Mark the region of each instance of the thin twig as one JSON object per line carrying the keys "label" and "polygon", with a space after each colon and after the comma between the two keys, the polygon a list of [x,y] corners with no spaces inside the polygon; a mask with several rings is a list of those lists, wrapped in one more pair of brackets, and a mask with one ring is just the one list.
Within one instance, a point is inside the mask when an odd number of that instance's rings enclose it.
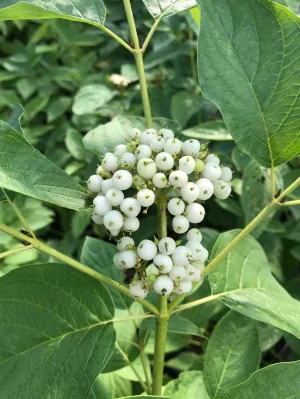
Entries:
{"label": "thin twig", "polygon": [[11,250],[5,251],[7,252],[0,253],[0,259],[2,259],[9,256],[14,254],[17,253],[29,250],[34,248],[35,247],[31,244],[27,246],[25,246],[19,247]]}

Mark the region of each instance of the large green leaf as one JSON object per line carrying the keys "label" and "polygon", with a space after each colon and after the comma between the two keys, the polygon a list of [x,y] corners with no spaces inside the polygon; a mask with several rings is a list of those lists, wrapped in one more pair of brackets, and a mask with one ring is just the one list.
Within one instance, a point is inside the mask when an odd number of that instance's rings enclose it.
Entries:
{"label": "large green leaf", "polygon": [[205,399],[209,399],[209,396],[206,391],[203,379],[202,372],[200,371],[187,371],[180,374],[179,378],[169,382],[166,386],[164,392],[164,396],[169,396],[173,399],[182,399],[191,398],[195,399],[198,398]]}
{"label": "large green leaf", "polygon": [[245,382],[233,388],[222,397],[222,399],[248,399],[253,397],[257,398],[272,399],[287,399],[289,398],[300,399],[300,381],[299,377],[300,369],[300,361],[295,362],[285,363],[271,365],[256,372]]}
{"label": "large green leaf", "polygon": [[[209,279],[212,290],[212,294],[217,295],[229,307],[245,315],[266,323],[271,324],[291,333],[300,339],[300,320],[298,316],[300,309],[300,302],[292,298],[271,274],[268,262],[265,254],[259,243],[251,236],[246,236],[224,259],[223,258],[209,275]],[[212,259],[226,247],[230,244],[240,231],[234,230],[220,235],[212,251]]]}
{"label": "large green leaf", "polygon": [[60,18],[69,20],[89,23],[97,26],[104,24],[106,11],[105,10],[105,6],[102,0],[87,0],[83,2],[80,0],[53,0],[49,1],[41,0],[3,0],[0,5],[0,21],[10,20],[35,19],[41,19]]}
{"label": "large green leaf", "polygon": [[172,15],[188,9],[196,6],[196,0],[143,0],[143,1],[149,12],[155,19],[164,17],[168,17]]}
{"label": "large green leaf", "polygon": [[299,51],[300,19],[287,9],[268,0],[246,0],[242,1],[232,0],[198,0],[201,10],[201,26],[198,47],[198,60],[199,76],[203,96],[216,104],[222,113],[224,120],[239,148],[264,166],[279,165],[296,156],[300,151],[300,80],[299,76],[300,62]]}
{"label": "large green leaf", "polygon": [[82,115],[94,112],[101,107],[111,100],[116,93],[115,91],[104,85],[100,84],[92,84],[81,87],[75,96],[74,103],[72,108],[73,112],[77,115]]}
{"label": "large green leaf", "polygon": [[203,371],[203,376],[206,388],[212,399],[222,397],[223,394],[236,385],[246,380],[252,373],[258,369],[261,355],[258,331],[256,322],[234,311],[230,311],[219,321],[212,334],[205,353]]}
{"label": "large green leaf", "polygon": [[31,146],[21,134],[6,123],[0,120],[0,186],[7,189],[67,208],[74,209],[84,208],[85,203],[86,191],[65,172],[40,153],[40,152]]}
{"label": "large green leaf", "polygon": [[115,336],[112,323],[108,323],[114,316],[114,307],[110,295],[104,286],[94,279],[64,265],[51,263],[47,265],[28,266],[15,270],[0,279],[0,337],[1,341],[0,362],[0,397],[10,399],[70,398],[87,399],[92,384],[97,376],[105,366],[113,351]]}

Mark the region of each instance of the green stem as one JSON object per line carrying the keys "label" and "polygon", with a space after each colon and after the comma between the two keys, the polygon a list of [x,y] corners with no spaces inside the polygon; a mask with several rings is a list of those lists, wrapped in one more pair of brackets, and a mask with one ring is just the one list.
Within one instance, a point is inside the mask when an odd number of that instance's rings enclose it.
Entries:
{"label": "green stem", "polygon": [[29,250],[33,248],[34,248],[32,244],[31,245],[19,247],[2,253],[0,253],[0,259],[2,259],[6,257],[14,254],[17,253]]}
{"label": "green stem", "polygon": [[140,47],[140,45],[135,22],[130,1],[131,0],[123,0],[126,14],[129,26],[131,36],[135,50],[134,55],[136,63],[137,70],[139,78],[141,95],[143,104],[144,111],[147,127],[150,128],[152,127],[152,117],[147,85],[142,50]]}
{"label": "green stem", "polygon": [[[120,292],[127,296],[132,297],[129,291],[126,287],[111,279],[94,270],[71,258],[65,255],[43,243],[37,239],[29,237],[3,224],[0,224],[0,230],[22,241],[24,240],[32,244],[37,249],[59,260],[96,279],[114,288]],[[140,303],[154,314],[159,315],[158,309],[147,300],[142,300],[138,299],[137,301]]]}
{"label": "green stem", "polygon": [[109,35],[125,48],[132,53],[134,53],[135,50],[130,47],[126,42],[113,32],[107,28],[103,25],[97,25],[99,28]]}
{"label": "green stem", "polygon": [[[168,310],[168,298],[165,296],[159,296],[159,309],[160,315],[157,319],[156,326],[155,344],[154,361],[153,376],[153,380],[152,395],[160,395],[162,387],[163,379],[164,366],[165,352],[165,348],[167,335],[169,315]],[[160,197],[159,196],[157,201],[158,213],[158,230],[159,238],[167,237],[167,215],[166,211],[167,207],[167,199],[166,195],[164,195]]]}

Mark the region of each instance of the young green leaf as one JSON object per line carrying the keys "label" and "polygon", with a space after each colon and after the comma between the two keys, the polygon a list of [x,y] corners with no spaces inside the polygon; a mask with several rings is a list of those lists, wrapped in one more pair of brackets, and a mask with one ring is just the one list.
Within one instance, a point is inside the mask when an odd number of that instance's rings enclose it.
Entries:
{"label": "young green leaf", "polygon": [[172,15],[188,9],[196,6],[196,0],[143,0],[143,1],[149,12],[155,19],[159,18],[168,17]]}
{"label": "young green leaf", "polygon": [[222,1],[216,0],[208,1],[198,0],[201,10],[201,28],[198,46],[198,60],[199,76],[203,96],[216,104],[222,113],[225,122],[239,148],[265,167],[277,166],[291,159],[300,152],[300,91],[299,78],[300,60],[298,56],[300,49],[299,37],[300,31],[300,19],[286,8],[267,0],[258,1],[254,0],[239,1],[231,0]]}
{"label": "young green leaf", "polygon": [[80,0],[64,0],[63,2],[59,0],[46,1],[36,0],[3,0],[0,5],[0,21],[30,19],[47,19],[58,18],[87,23],[98,26],[99,25],[104,25],[106,12],[104,4],[102,0],[88,0],[83,2]]}
{"label": "young green leaf", "polygon": [[106,365],[113,351],[115,335],[111,321],[114,314],[114,305],[106,288],[99,282],[92,278],[61,264],[51,263],[47,265],[27,266],[13,271],[0,279],[1,292],[0,313],[1,317],[0,328],[1,347],[0,360],[0,396],[24,399],[41,398],[47,396],[54,398],[59,397],[79,399],[87,398],[92,384],[97,376]]}
{"label": "young green leaf", "polygon": [[276,399],[299,398],[300,386],[299,371],[300,373],[300,361],[295,362],[276,364],[266,367],[256,372],[245,382],[233,388],[222,397],[222,399],[249,399],[254,394],[256,398],[272,399],[276,398]]}
{"label": "young green leaf", "polygon": [[86,191],[66,173],[29,144],[23,136],[8,124],[0,120],[0,186],[7,189],[70,209],[79,209],[85,206]]}
{"label": "young green leaf", "polygon": [[219,321],[212,334],[205,353],[203,371],[203,376],[206,388],[212,399],[221,398],[223,394],[236,385],[246,380],[252,373],[258,369],[261,355],[258,331],[256,326],[256,322],[234,311],[230,311]]}
{"label": "young green leaf", "polygon": [[[212,294],[218,295],[221,301],[231,308],[247,316],[266,323],[271,324],[291,333],[300,339],[300,321],[298,315],[300,311],[300,302],[291,297],[272,275],[269,266],[265,253],[259,243],[251,236],[246,236],[224,259],[223,258],[209,275],[209,279],[212,290]],[[212,258],[222,251],[238,234],[240,230],[233,230],[220,235],[213,249]]]}
{"label": "young green leaf", "polygon": [[164,395],[169,396],[173,399],[200,398],[203,399],[208,399],[210,398],[206,390],[203,379],[202,372],[200,371],[187,371],[180,374],[179,378],[169,382],[166,386],[164,391]]}

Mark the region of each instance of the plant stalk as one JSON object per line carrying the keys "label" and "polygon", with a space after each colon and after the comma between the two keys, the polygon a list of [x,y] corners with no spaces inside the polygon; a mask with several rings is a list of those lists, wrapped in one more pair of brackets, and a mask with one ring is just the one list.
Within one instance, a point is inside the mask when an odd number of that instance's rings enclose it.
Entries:
{"label": "plant stalk", "polygon": [[26,251],[34,248],[32,244],[31,244],[27,246],[24,246],[12,249],[2,253],[0,253],[0,259],[2,259],[8,256],[10,256],[17,253]]}
{"label": "plant stalk", "polygon": [[141,49],[135,23],[130,0],[123,0],[126,14],[129,26],[131,36],[135,51],[134,54],[138,75],[139,77],[140,89],[143,105],[147,128],[152,128],[152,118],[150,102],[149,98],[146,78],[143,57],[142,49]]}

